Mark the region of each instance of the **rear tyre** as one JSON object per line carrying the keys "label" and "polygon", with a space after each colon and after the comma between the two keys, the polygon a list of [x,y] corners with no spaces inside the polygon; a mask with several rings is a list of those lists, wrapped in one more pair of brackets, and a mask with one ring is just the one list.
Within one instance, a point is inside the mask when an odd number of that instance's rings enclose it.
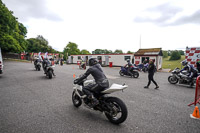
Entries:
{"label": "rear tyre", "polygon": [[178,79],[176,77],[170,76],[168,78],[169,83],[174,84],[178,83]]}
{"label": "rear tyre", "polygon": [[124,76],[124,72],[123,74],[122,70],[119,71],[120,76]]}
{"label": "rear tyre", "polygon": [[139,73],[137,72],[133,72],[133,76],[134,78],[138,78],[139,77]]}
{"label": "rear tyre", "polygon": [[72,96],[72,100],[73,104],[75,107],[79,107],[82,103],[82,101],[80,97],[74,92],[76,91],[73,91]]}
{"label": "rear tyre", "polygon": [[49,79],[52,79],[52,74],[53,74],[51,69],[50,71],[49,69],[48,74]]}
{"label": "rear tyre", "polygon": [[108,105],[109,103],[108,107],[109,105],[109,109],[108,113],[106,110],[105,114],[109,121],[114,124],[119,124],[124,122],[127,118],[128,113],[127,108],[123,101],[118,98],[114,97],[111,97],[107,99],[106,102]]}

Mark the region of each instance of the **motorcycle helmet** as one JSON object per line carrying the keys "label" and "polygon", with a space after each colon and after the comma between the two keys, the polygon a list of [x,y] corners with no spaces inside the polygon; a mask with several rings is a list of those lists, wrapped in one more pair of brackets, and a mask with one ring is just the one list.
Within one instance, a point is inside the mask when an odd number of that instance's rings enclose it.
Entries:
{"label": "motorcycle helmet", "polygon": [[89,66],[93,66],[93,65],[97,64],[98,60],[97,62],[96,58],[92,58],[90,59],[89,60]]}
{"label": "motorcycle helmet", "polygon": [[181,62],[183,66],[185,66],[189,63],[185,60],[184,60]]}

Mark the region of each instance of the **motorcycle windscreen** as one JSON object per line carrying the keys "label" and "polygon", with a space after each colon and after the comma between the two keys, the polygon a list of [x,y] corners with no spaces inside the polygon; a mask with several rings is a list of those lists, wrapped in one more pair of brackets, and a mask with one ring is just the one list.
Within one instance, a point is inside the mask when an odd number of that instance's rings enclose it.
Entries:
{"label": "motorcycle windscreen", "polygon": [[127,88],[129,86],[125,85],[123,85],[115,84],[115,83],[111,85],[111,87],[101,92],[101,93],[105,94],[106,92],[107,94],[112,93],[114,92],[123,90]]}

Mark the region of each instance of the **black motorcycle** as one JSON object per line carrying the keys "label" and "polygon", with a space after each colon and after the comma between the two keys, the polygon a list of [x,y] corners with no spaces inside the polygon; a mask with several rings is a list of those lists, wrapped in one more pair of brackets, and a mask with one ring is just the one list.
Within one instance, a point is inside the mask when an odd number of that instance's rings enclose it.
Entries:
{"label": "black motorcycle", "polygon": [[40,71],[41,67],[41,61],[42,63],[41,59],[37,58],[34,62],[34,64],[36,71]]}
{"label": "black motorcycle", "polygon": [[46,72],[46,76],[50,78],[48,79],[51,79],[53,75],[54,76],[55,76],[53,66],[47,66],[46,69],[47,69]]}
{"label": "black motorcycle", "polygon": [[86,63],[82,63],[82,61],[79,65],[79,69],[86,69]]}
{"label": "black motorcycle", "polygon": [[187,73],[189,72],[185,70],[185,71],[180,72],[180,69],[179,68],[175,68],[172,72],[172,73],[168,78],[169,83],[173,84],[177,84],[179,81],[179,84],[183,84],[192,86],[195,85],[196,81],[196,77],[192,77],[194,78],[192,80],[188,78],[189,73]]}
{"label": "black motorcycle", "polygon": [[130,71],[132,74],[132,75],[131,75],[128,73],[128,69],[129,68],[125,67],[122,66],[120,72],[119,70],[119,74],[122,76],[127,75],[127,76],[131,76],[133,75],[133,79],[134,78],[138,78],[139,77],[139,73],[138,70],[133,67],[131,67]]}
{"label": "black motorcycle", "polygon": [[40,71],[41,67],[41,62],[39,61],[37,62],[35,62],[35,67],[36,71]]}
{"label": "black motorcycle", "polygon": [[43,62],[43,68],[46,75],[50,80],[52,77],[52,76],[56,76],[54,73],[54,69],[52,68],[56,66],[52,66],[50,62],[47,62],[45,65]]}

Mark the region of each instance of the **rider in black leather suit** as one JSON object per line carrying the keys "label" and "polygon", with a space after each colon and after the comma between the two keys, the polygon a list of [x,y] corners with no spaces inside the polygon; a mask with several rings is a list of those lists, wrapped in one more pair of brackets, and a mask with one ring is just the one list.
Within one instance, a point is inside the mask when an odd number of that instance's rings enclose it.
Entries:
{"label": "rider in black leather suit", "polygon": [[44,74],[48,73],[47,72],[47,66],[50,66],[51,65],[50,61],[46,58],[44,60],[43,58],[42,67],[43,65]]}
{"label": "rider in black leather suit", "polygon": [[131,76],[133,76],[132,72],[131,74],[132,64],[128,58],[127,63],[124,67],[126,68],[127,66],[127,73]]}
{"label": "rider in black leather suit", "polygon": [[91,74],[95,80],[96,83],[94,84],[89,84],[88,86],[84,86],[83,89],[83,91],[88,97],[89,98],[93,99],[94,103],[95,104],[97,105],[98,104],[98,100],[94,97],[93,98],[93,93],[91,92],[99,93],[104,90],[109,87],[109,83],[107,78],[104,73],[100,65],[95,58],[91,58],[90,60],[89,58],[89,64],[90,68],[86,71],[87,72],[83,74],[83,76],[75,80],[74,83],[76,84],[78,83],[89,76]]}

